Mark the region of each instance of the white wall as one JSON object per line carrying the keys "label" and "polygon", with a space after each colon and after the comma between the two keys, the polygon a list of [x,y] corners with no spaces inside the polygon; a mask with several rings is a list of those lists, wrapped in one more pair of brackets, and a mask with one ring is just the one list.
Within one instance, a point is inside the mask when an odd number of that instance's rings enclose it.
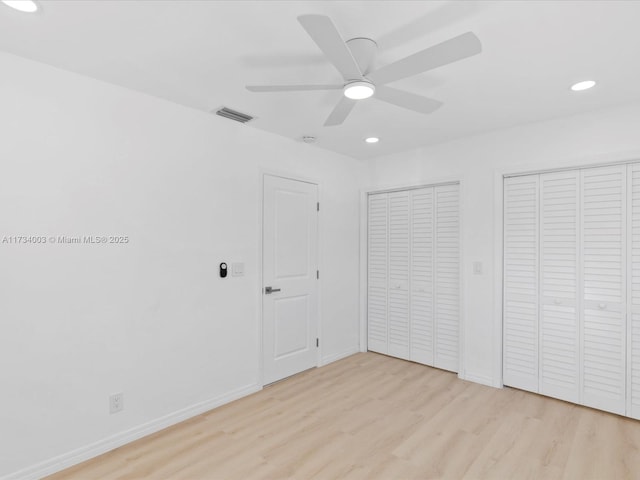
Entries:
{"label": "white wall", "polygon": [[[143,424],[152,429],[256,389],[259,382],[259,335],[260,281],[258,277],[260,241],[261,168],[318,180],[321,189],[322,353],[323,363],[358,350],[358,183],[364,168],[355,160],[138,93],[5,54],[0,55],[0,238],[12,235],[128,235],[129,245],[0,245],[0,477],[26,468],[19,477],[48,472],[70,461],[69,452],[76,451],[76,460],[104,448],[110,443],[95,443],[112,436],[112,445],[145,432]],[[246,276],[220,280],[216,266],[222,261],[245,261]],[[108,412],[108,394],[124,391],[125,411],[111,417]]]}
{"label": "white wall", "polygon": [[[319,180],[322,198],[322,358],[328,361],[358,349],[358,267],[359,187],[366,167],[351,159],[163,101],[6,54],[0,54],[0,238],[11,235],[129,235],[129,245],[0,245],[0,477],[26,468],[21,476],[55,470],[55,458],[70,462],[69,451],[84,456],[108,445],[99,442],[111,436],[114,443],[141,433],[145,424],[167,423],[255,389],[258,382],[259,251],[260,169],[273,170]],[[496,193],[500,188],[499,173],[640,157],[640,103],[501,131],[370,161],[368,183],[372,188],[420,184],[457,177],[462,181],[465,337],[462,377],[495,385],[501,383],[499,313],[494,302],[499,284],[494,284],[496,233]],[[221,280],[216,276],[218,262],[245,261],[246,277]],[[125,411],[117,415],[108,415],[107,395],[119,391],[125,392]],[[483,276],[471,275],[473,261],[483,262]]]}
{"label": "white wall", "polygon": [[[625,160],[640,159],[640,103],[626,106],[494,132],[374,160],[370,163],[369,182],[370,188],[423,184],[446,179],[457,178],[461,180],[463,269],[464,329],[464,363],[460,374],[463,378],[497,386],[501,384],[501,313],[499,299],[501,287],[500,278],[494,279],[494,274],[501,275],[501,255],[498,249],[501,244],[501,209],[502,173],[524,171]],[[483,262],[483,275],[472,275],[472,264],[476,261]]]}

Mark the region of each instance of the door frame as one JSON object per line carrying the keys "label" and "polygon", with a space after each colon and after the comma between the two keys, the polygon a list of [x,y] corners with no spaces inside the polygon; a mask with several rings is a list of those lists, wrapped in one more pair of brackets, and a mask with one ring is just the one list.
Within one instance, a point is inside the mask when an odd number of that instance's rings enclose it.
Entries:
{"label": "door frame", "polygon": [[[266,176],[277,177],[300,182],[312,184],[317,187],[317,201],[321,202],[322,194],[320,181],[303,176],[293,175],[282,171],[259,168],[260,199],[258,203],[258,211],[260,238],[258,249],[258,259],[257,272],[258,284],[257,288],[258,306],[258,383],[261,387],[265,387],[264,380],[264,340],[263,336],[264,314],[263,300],[264,274],[263,256],[264,246],[264,181]],[[316,283],[317,305],[316,337],[321,341],[316,353],[316,367],[321,366],[321,352],[323,347],[322,336],[322,274]],[[322,233],[321,208],[317,216],[317,269],[322,271],[322,250],[321,245]]]}
{"label": "door frame", "polygon": [[527,163],[516,166],[495,168],[494,173],[494,275],[493,279],[494,291],[494,313],[493,326],[494,330],[493,387],[504,388],[503,377],[503,301],[504,279],[503,265],[504,251],[504,178],[512,176],[547,173],[562,171],[636,163],[640,161],[640,150],[633,150],[603,154],[585,155],[578,157],[567,157],[547,160],[533,164]]}
{"label": "door frame", "polygon": [[424,180],[414,184],[398,184],[363,188],[360,192],[360,304],[359,310],[360,314],[359,323],[360,327],[359,338],[360,352],[366,352],[368,348],[368,232],[368,197],[373,194],[387,193],[453,184],[459,184],[459,309],[460,315],[458,373],[458,378],[465,379],[464,356],[466,313],[464,298],[464,287],[465,283],[464,270],[465,261],[463,243],[464,208],[462,198],[464,180],[458,176],[449,176]]}

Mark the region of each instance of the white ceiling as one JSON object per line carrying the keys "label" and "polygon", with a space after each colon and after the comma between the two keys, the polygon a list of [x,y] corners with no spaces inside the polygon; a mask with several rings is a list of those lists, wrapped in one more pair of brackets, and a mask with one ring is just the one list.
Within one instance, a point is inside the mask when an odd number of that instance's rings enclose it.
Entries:
{"label": "white ceiling", "polygon": [[[97,0],[39,0],[41,11],[34,15],[16,12],[0,4],[0,49],[12,53],[127,87],[207,112],[224,105],[257,117],[248,125],[299,140],[304,134],[318,137],[315,145],[358,158],[368,158],[496,129],[572,114],[640,99],[640,2],[634,1],[362,1],[333,1]],[[295,18],[300,14],[319,13],[330,16],[345,39],[366,36],[378,41],[380,66],[467,31],[474,31],[484,45],[482,54],[391,85],[444,101],[442,109],[425,116],[371,99],[361,101],[343,125],[329,128],[322,125],[342,92],[250,93],[243,87],[247,84],[341,83],[340,75],[324,58]],[[574,94],[567,87],[582,79],[596,79],[599,85],[591,90]],[[366,145],[361,139],[374,134],[382,139],[377,145]]]}

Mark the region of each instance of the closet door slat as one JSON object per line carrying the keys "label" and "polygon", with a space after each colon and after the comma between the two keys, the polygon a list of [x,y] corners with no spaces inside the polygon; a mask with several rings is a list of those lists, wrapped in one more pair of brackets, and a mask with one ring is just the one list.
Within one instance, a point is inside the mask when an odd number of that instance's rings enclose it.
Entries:
{"label": "closet door slat", "polygon": [[503,280],[504,284],[503,301],[503,380],[506,385],[538,393],[538,350],[538,318],[539,298],[538,291],[539,257],[538,253],[539,241],[539,174],[520,177],[504,178],[504,241]]}
{"label": "closet door slat", "polygon": [[368,202],[368,297],[367,303],[368,313],[368,350],[385,354],[388,353],[388,328],[387,311],[388,305],[387,301],[388,271],[388,194],[383,194],[369,195]]}
{"label": "closet door slat", "polygon": [[459,229],[459,185],[443,185],[434,187],[435,245],[435,266],[434,310],[435,326],[434,365],[439,368],[458,372],[459,352],[459,312],[460,262]]}

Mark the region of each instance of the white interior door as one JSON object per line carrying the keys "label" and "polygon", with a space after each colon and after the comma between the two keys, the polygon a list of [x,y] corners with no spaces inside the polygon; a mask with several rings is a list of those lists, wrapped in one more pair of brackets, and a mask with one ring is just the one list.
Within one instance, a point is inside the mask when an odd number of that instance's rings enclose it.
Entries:
{"label": "white interior door", "polygon": [[626,400],[626,326],[625,321],[626,299],[626,265],[625,261],[626,211],[626,166],[614,166],[581,170],[581,241],[583,262],[582,289],[583,294],[582,343],[582,401],[585,405],[621,414],[625,414]]}
{"label": "white interior door", "polygon": [[459,350],[460,300],[459,292],[460,288],[459,208],[459,185],[441,185],[434,187],[435,272],[434,305],[435,328],[434,343],[434,366],[440,368],[456,372],[458,371]]}
{"label": "white interior door", "polygon": [[579,311],[578,307],[579,231],[579,197],[580,174],[578,170],[540,174],[540,294],[539,355],[539,369],[540,393],[572,402],[580,402],[579,373]]}
{"label": "white interior door", "polygon": [[538,392],[538,313],[539,303],[538,294],[539,254],[539,175],[504,178],[504,282],[503,333],[503,370],[504,384],[530,391]]}
{"label": "white interior door", "polygon": [[317,275],[318,239],[317,185],[280,177],[264,175],[263,221],[263,383],[268,384],[313,367],[317,365],[318,299]]}
{"label": "white interior door", "polygon": [[458,371],[460,310],[459,305],[460,263],[459,226],[459,184],[450,184],[368,195],[368,349],[374,351],[453,371]]}
{"label": "white interior door", "polygon": [[409,360],[409,265],[410,261],[409,248],[409,193],[405,191],[388,193],[389,217],[389,274],[388,297],[388,353],[393,356]]}
{"label": "white interior door", "polygon": [[628,187],[628,230],[627,234],[628,244],[628,259],[627,264],[628,276],[627,343],[627,395],[628,399],[627,410],[627,415],[640,420],[640,164],[628,165],[627,183]]}
{"label": "white interior door", "polygon": [[434,365],[434,255],[434,187],[429,187],[411,191],[411,210],[412,214],[411,229],[411,267],[410,342],[410,360],[429,365]]}
{"label": "white interior door", "polygon": [[369,195],[368,206],[368,297],[367,301],[368,315],[368,349],[375,352],[388,354],[387,290],[388,286],[388,198],[387,194]]}
{"label": "white interior door", "polygon": [[504,180],[504,383],[611,412],[640,418],[640,237],[640,165],[634,164],[599,167],[510,178]]}

